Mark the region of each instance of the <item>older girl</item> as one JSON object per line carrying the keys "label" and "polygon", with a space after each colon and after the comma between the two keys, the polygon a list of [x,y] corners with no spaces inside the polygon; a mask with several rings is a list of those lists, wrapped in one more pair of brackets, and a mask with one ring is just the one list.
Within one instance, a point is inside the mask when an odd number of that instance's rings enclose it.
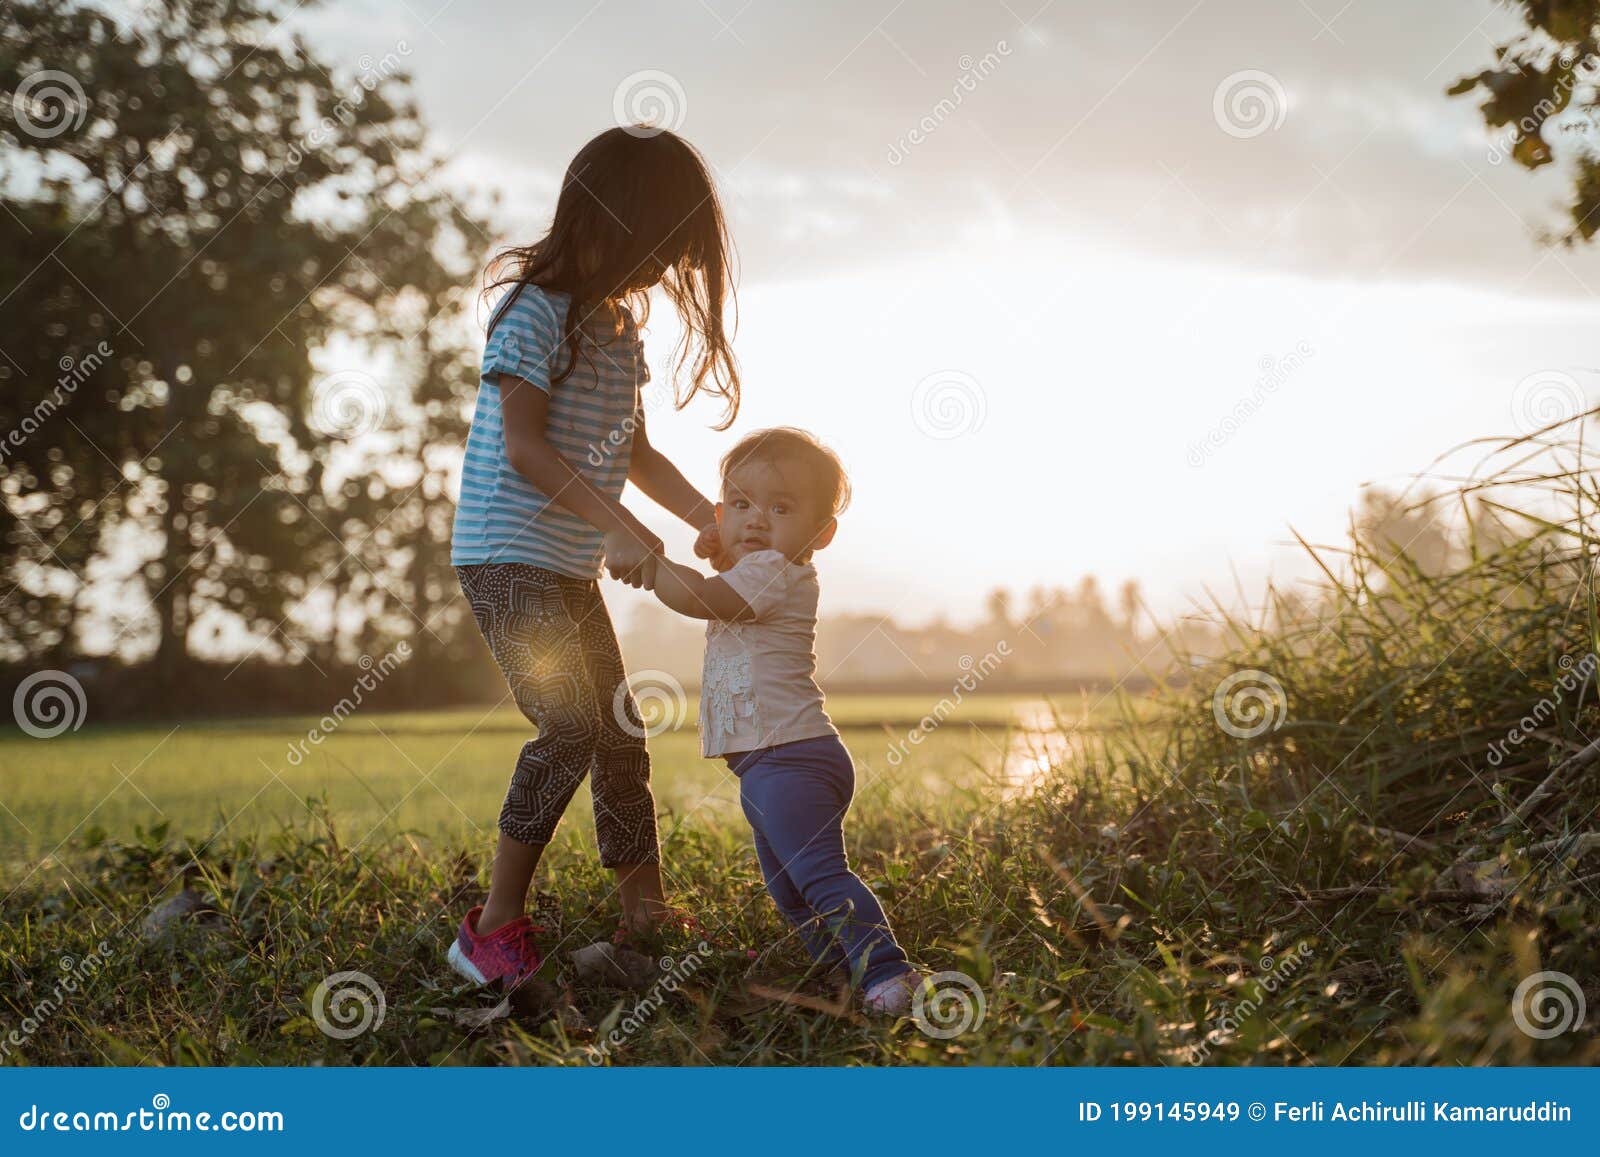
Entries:
{"label": "older girl", "polygon": [[731,297],[727,235],[720,204],[706,165],[693,148],[671,132],[634,127],[609,130],[586,144],[569,166],[548,233],[529,246],[507,250],[490,266],[491,288],[506,290],[491,319],[454,526],[452,560],[479,627],[521,710],[538,728],[516,763],[502,810],[488,898],[466,915],[448,955],[452,966],[474,982],[515,984],[538,969],[542,956],[524,906],[535,868],[577,786],[590,773],[599,855],[616,873],[625,929],[643,933],[665,913],[645,736],[598,583],[602,558],[611,575],[636,586],[648,584],[662,541],[618,502],[625,480],[700,531],[700,554],[715,540],[715,509],[648,440],[639,390],[649,377],[636,327],[648,314],[648,290],[660,285],[683,321],[673,392],[679,408],[702,390],[724,399],[726,427],[738,410],[740,381],[723,322],[724,301]]}

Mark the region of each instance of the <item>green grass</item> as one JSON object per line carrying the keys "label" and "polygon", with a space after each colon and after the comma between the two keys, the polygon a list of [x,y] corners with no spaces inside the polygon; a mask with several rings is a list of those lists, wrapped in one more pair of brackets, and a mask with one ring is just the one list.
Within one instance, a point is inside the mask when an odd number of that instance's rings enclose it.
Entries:
{"label": "green grass", "polygon": [[[287,754],[317,719],[259,718],[140,727],[93,727],[45,741],[14,734],[0,740],[0,761],[14,770],[4,788],[6,953],[18,962],[90,957],[102,941],[111,945],[111,968],[144,978],[93,1008],[65,1006],[10,1063],[155,1063],[184,1060],[298,1062],[325,1055],[327,1040],[304,1016],[311,993],[289,990],[335,955],[381,979],[394,1019],[409,1026],[384,1045],[387,1062],[585,1059],[581,1042],[552,1046],[523,1023],[480,1036],[445,1027],[434,1010],[484,1004],[480,995],[457,990],[440,959],[455,922],[480,887],[506,777],[529,727],[513,710],[366,714],[350,718],[296,763]],[[1036,696],[971,695],[923,742],[907,749],[904,736],[935,708],[937,695],[851,695],[829,701],[859,768],[851,837],[859,867],[887,900],[916,894],[925,870],[962,854],[951,838],[969,816],[994,810],[1027,786],[1051,743],[1018,727],[1018,720],[1084,723],[1112,705],[1099,694],[1046,700]],[[700,913],[720,953],[715,968],[737,987],[754,952],[777,946],[769,964],[792,981],[804,967],[761,886],[733,781],[720,762],[701,759],[692,724],[665,731],[650,739],[669,886],[678,900]],[[568,949],[608,936],[617,918],[608,878],[597,866],[585,787],[546,858],[541,887],[559,894]],[[230,923],[226,934],[191,930],[152,945],[140,942],[140,921],[185,881],[220,898]],[[20,1024],[49,993],[47,971],[6,994],[8,1010]],[[579,994],[592,1021],[602,1023],[620,997],[604,991]],[[917,850],[909,860],[884,855],[873,846],[907,838]],[[406,960],[393,975],[373,962],[403,944]],[[248,1024],[259,1014],[272,1023],[264,1037]]]}
{"label": "green grass", "polygon": [[[44,741],[14,731],[0,736],[0,765],[8,769],[0,795],[0,879],[14,878],[64,843],[98,830],[126,837],[138,826],[166,823],[172,832],[199,839],[225,828],[229,838],[265,834],[307,818],[307,799],[319,799],[356,846],[372,846],[401,833],[464,843],[489,841],[511,768],[531,728],[513,708],[353,715],[317,745],[304,744],[315,718],[257,718],[127,727],[91,727]],[[850,695],[831,700],[828,707],[851,744],[865,794],[882,778],[935,795],[954,785],[980,784],[999,770],[1017,714],[1045,708],[1039,697],[969,695],[910,759],[891,764],[890,752],[938,701],[934,695]],[[690,699],[677,723],[650,739],[656,800],[668,824],[737,820],[736,783],[721,762],[700,758]],[[578,835],[592,832],[586,793],[574,801],[568,824]],[[1062,698],[1052,702],[1065,717],[1076,718],[1085,709],[1077,700]]]}
{"label": "green grass", "polygon": [[[0,921],[0,1019],[26,1032],[6,1063],[745,1064],[1599,1064],[1600,713],[1593,676],[1562,685],[1600,646],[1595,586],[1600,493],[1573,427],[1492,446],[1489,462],[1458,494],[1420,501],[1419,515],[1448,511],[1454,550],[1423,563],[1385,535],[1359,530],[1342,551],[1316,550],[1328,581],[1246,618],[1219,613],[1227,652],[1188,663],[1184,680],[1083,713],[1095,727],[1020,750],[1005,731],[1016,704],[986,700],[898,761],[887,755],[930,702],[834,703],[862,772],[848,837],[855,866],[882,898],[913,959],[930,972],[959,972],[982,998],[983,1018],[948,1036],[831,1009],[764,895],[731,788],[679,732],[654,743],[669,888],[704,923],[707,950],[691,940],[663,947],[693,974],[645,1011],[620,992],[574,982],[568,1015],[541,1004],[473,1028],[459,1020],[494,1000],[453,983],[440,955],[486,878],[487,832],[522,730],[515,720],[446,714],[354,718],[280,785],[270,775],[306,720],[85,732],[51,741],[6,740],[1,747],[11,881]],[[607,936],[617,921],[610,879],[596,863],[581,799],[546,859],[541,885],[560,912],[552,983],[567,950]],[[346,969],[362,972],[385,994],[384,1023],[344,1040],[317,1027],[317,984]],[[214,928],[189,923],[146,943],[139,921],[185,877],[221,909]],[[53,1001],[58,980],[101,951],[106,959],[76,995]],[[1220,693],[1238,681],[1260,690],[1264,717]],[[1589,1018],[1545,1030],[1582,996]],[[1541,998],[1514,1007],[1530,983]]]}

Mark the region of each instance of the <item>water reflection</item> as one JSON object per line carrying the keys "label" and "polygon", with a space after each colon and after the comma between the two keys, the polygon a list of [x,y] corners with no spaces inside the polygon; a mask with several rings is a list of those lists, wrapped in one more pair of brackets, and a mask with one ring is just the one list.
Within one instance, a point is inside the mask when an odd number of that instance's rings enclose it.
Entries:
{"label": "water reflection", "polygon": [[1052,770],[1081,752],[1083,739],[1080,723],[1044,699],[1019,703],[1014,710],[1013,721],[1001,767],[1002,787],[1009,794],[1025,794]]}

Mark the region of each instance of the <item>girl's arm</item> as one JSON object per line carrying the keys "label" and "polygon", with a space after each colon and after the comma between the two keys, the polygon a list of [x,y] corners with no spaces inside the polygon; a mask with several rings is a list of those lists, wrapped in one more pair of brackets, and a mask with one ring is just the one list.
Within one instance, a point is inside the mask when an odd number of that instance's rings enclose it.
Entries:
{"label": "girl's arm", "polygon": [[716,516],[715,505],[701,494],[682,474],[674,464],[649,443],[645,424],[642,418],[634,432],[628,478],[640,491],[698,531],[714,524]]}
{"label": "girl's arm", "polygon": [[721,621],[747,621],[756,617],[748,604],[723,578],[704,576],[692,568],[675,563],[663,556],[656,559],[653,590],[659,600],[670,609],[688,617]]}
{"label": "girl's arm", "polygon": [[512,467],[551,500],[605,534],[606,564],[613,576],[638,587],[648,579],[653,559],[664,547],[659,538],[617,501],[598,489],[549,442],[546,436],[549,396],[538,387],[513,375],[499,375],[502,420],[507,458]]}

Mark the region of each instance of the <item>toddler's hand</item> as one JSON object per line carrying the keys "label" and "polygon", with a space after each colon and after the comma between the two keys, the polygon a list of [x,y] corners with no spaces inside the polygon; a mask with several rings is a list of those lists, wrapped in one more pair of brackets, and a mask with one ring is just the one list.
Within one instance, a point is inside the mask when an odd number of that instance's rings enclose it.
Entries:
{"label": "toddler's hand", "polygon": [[728,570],[727,560],[723,548],[718,526],[714,523],[702,528],[694,544],[694,552],[697,557],[709,560],[716,571]]}
{"label": "toddler's hand", "polygon": [[603,547],[606,567],[611,576],[631,586],[654,589],[655,556],[663,550],[660,539],[652,535],[642,538],[626,531],[615,531],[605,535]]}

